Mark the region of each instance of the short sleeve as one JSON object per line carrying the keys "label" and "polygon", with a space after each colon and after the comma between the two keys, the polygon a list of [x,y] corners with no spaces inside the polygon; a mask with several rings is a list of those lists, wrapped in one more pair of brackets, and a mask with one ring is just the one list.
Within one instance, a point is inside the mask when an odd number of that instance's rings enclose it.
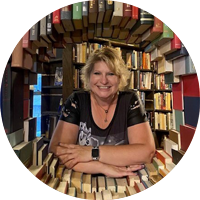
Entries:
{"label": "short sleeve", "polygon": [[144,122],[148,121],[146,116],[146,112],[145,111],[142,103],[136,92],[135,92],[131,94],[133,95],[132,96],[130,100],[128,111],[128,118],[127,118],[128,120],[127,125],[128,127]]}
{"label": "short sleeve", "polygon": [[74,92],[73,94],[71,94],[65,102],[62,108],[62,110],[61,115],[59,120],[63,120],[63,121],[78,125],[79,125],[80,121],[80,114],[79,101],[77,96]]}

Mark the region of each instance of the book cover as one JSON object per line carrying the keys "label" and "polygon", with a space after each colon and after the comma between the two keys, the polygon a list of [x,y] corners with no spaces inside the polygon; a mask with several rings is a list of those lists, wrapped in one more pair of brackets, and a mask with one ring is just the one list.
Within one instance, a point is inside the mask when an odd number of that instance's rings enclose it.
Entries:
{"label": "book cover", "polygon": [[36,137],[33,141],[33,148],[32,146],[33,150],[33,160],[32,164],[35,166],[39,165],[38,164],[38,153],[39,149],[43,146],[44,142],[42,137]]}
{"label": "book cover", "polygon": [[[175,131],[176,129],[179,133],[180,131],[180,125],[185,125],[184,112],[184,111],[177,110],[173,109],[173,113],[174,125]],[[185,105],[185,102],[184,103]]]}
{"label": "book cover", "polygon": [[84,27],[88,27],[88,12],[89,8],[88,1],[83,1],[82,4],[82,11],[83,25]]}
{"label": "book cover", "polygon": [[62,86],[63,84],[63,68],[61,67],[56,67],[55,76],[54,85],[57,86]]}
{"label": "book cover", "polygon": [[59,34],[66,32],[65,31],[61,22],[61,12],[60,14],[61,10],[62,9],[58,9],[58,10],[53,11],[52,19],[53,21],[52,22],[56,30]]}
{"label": "book cover", "polygon": [[47,35],[47,22],[46,24],[47,17],[46,16],[40,20],[40,37],[42,37],[46,42],[51,43],[51,41]]}
{"label": "book cover", "polygon": [[139,17],[138,18],[139,8],[137,7],[132,5],[132,16],[130,20],[128,22],[125,27],[125,29],[130,29],[128,30],[132,29],[132,28],[135,24],[137,21]]}
{"label": "book cover", "polygon": [[114,9],[114,1],[108,0],[105,2],[105,12],[104,19],[104,23],[106,23],[110,22],[110,20],[112,16]]}
{"label": "book cover", "polygon": [[173,108],[173,109],[180,110],[180,111],[184,110],[183,94],[183,82],[181,79],[179,83],[174,83],[172,84],[173,102],[172,100],[173,106],[172,104]]}
{"label": "book cover", "polygon": [[175,76],[185,75],[186,73],[185,61],[185,57],[181,57],[179,58],[178,58],[172,61],[173,65],[173,69],[174,75]]}
{"label": "book cover", "polygon": [[20,143],[23,142],[24,138],[24,130],[22,129],[20,129],[12,133],[8,134],[7,135],[8,140],[12,148],[13,147],[14,147]]}
{"label": "book cover", "polygon": [[72,5],[67,5],[69,6],[66,6],[62,8],[61,9],[61,21],[66,32],[67,31],[74,31],[74,28],[72,20],[72,12],[71,8],[72,10]]}
{"label": "book cover", "polygon": [[23,86],[24,75],[20,68],[12,68],[9,63],[8,63],[5,69],[5,70],[2,82],[1,101],[1,109],[2,119],[4,127],[6,134],[12,133],[18,130],[23,128],[23,89],[20,89],[24,87]]}
{"label": "book cover", "polygon": [[192,97],[184,96],[184,112],[185,120],[185,124],[193,127],[196,127],[198,122],[199,115],[200,101],[200,97]]}
{"label": "book cover", "polygon": [[82,29],[83,28],[82,19],[82,2],[78,2],[80,3],[76,3],[71,6],[73,6],[73,10],[72,14],[73,13],[72,15],[74,27],[76,30]]}
{"label": "book cover", "polygon": [[36,51],[38,47],[31,41],[30,40],[30,30],[26,32],[22,39],[22,46],[28,53],[32,54],[36,54]]}
{"label": "book cover", "polygon": [[91,23],[96,24],[97,20],[98,12],[98,1],[96,0],[90,0],[89,3],[89,23]]}
{"label": "book cover", "polygon": [[192,140],[195,133],[195,128],[189,127],[191,126],[184,125],[180,125],[180,129],[181,143],[181,150],[185,151],[186,152],[189,147],[189,144],[190,146]]}
{"label": "book cover", "polygon": [[194,97],[200,97],[199,84],[198,78],[197,74],[191,74],[193,75],[182,76],[183,84],[183,96]]}
{"label": "book cover", "polygon": [[105,13],[105,1],[103,0],[98,0],[98,10],[97,23],[103,23],[103,21]]}
{"label": "book cover", "polygon": [[123,3],[119,2],[114,2],[114,10],[111,20],[110,25],[113,26],[117,26],[117,28],[120,23],[123,17]]}
{"label": "book cover", "polygon": [[36,132],[37,118],[35,117],[33,118],[29,118],[24,121],[24,141],[27,142],[34,140],[36,137]]}

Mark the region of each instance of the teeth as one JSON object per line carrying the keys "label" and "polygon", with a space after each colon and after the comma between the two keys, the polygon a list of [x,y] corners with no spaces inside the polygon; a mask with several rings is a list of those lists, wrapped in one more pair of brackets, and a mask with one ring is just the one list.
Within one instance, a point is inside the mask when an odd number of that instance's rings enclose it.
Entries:
{"label": "teeth", "polygon": [[100,89],[108,89],[110,87],[106,86],[99,86]]}

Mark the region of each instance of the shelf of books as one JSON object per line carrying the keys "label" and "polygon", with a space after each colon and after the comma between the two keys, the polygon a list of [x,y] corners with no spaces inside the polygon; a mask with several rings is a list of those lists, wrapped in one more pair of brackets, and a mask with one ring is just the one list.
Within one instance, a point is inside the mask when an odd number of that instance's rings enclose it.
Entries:
{"label": "shelf of books", "polygon": [[[14,151],[25,166],[39,178],[53,188],[73,196],[76,195],[82,198],[102,198],[114,199],[140,191],[150,186],[165,176],[180,160],[190,145],[196,129],[199,113],[199,102],[200,98],[198,77],[192,60],[185,47],[175,33],[161,21],[147,12],[134,6],[116,1],[98,1],[90,0],[66,6],[50,13],[31,27],[17,44],[6,66],[2,83],[1,98],[2,118],[5,131]],[[144,106],[155,140],[157,151],[151,165],[146,165],[143,170],[137,172],[137,177],[130,177],[119,180],[108,180],[108,178],[81,174],[78,181],[73,179],[75,172],[66,169],[58,165],[58,161],[47,153],[48,144],[45,139],[50,140],[58,118],[62,104],[72,92],[83,88],[80,78],[80,70],[85,64],[90,53],[104,46],[111,46],[120,51],[126,65],[130,72],[130,78],[129,89],[136,90]],[[33,92],[31,86],[37,82],[37,73],[42,75],[42,133],[46,137],[36,138],[36,121],[32,116]],[[95,188],[94,180],[101,182],[103,188]],[[112,184],[112,190],[104,186],[106,181]],[[39,158],[36,159],[37,151]]]}

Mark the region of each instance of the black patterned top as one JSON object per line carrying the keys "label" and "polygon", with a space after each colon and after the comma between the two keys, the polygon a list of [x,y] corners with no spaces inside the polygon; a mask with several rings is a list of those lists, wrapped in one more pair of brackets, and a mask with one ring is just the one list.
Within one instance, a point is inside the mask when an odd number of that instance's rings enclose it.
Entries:
{"label": "black patterned top", "polygon": [[96,125],[93,119],[91,111],[91,104],[90,93],[85,91],[81,91],[72,93],[64,104],[62,109],[62,113],[59,119],[79,126],[79,133],[78,137],[77,144],[82,145],[89,145],[93,146],[106,145],[113,145],[128,144],[127,128],[143,122],[147,121],[146,113],[144,109],[140,99],[135,91],[119,92],[117,104],[113,118],[110,123],[106,129],[102,129]]}

